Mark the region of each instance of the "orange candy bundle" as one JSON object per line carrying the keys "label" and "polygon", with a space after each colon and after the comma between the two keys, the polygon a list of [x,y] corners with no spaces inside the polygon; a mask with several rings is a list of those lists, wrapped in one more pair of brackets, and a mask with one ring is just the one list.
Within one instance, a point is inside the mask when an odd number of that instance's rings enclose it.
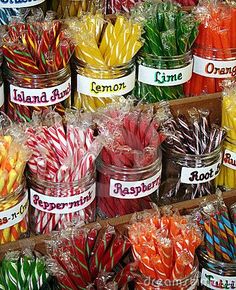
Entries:
{"label": "orange candy bundle", "polygon": [[[139,261],[139,271],[146,277],[156,280],[168,280],[170,281],[182,279],[190,275],[193,269],[194,265],[195,250],[202,243],[202,235],[200,230],[196,225],[191,222],[189,216],[181,216],[176,213],[169,212],[161,215],[159,212],[152,214],[146,214],[142,219],[135,222],[129,227],[129,236],[132,246],[133,255],[135,259]],[[151,288],[139,288],[142,289],[153,289]]]}

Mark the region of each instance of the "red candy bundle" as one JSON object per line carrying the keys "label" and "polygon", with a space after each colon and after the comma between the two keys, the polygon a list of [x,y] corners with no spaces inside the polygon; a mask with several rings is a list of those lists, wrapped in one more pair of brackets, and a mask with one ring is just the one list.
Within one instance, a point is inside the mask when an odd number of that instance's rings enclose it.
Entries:
{"label": "red candy bundle", "polygon": [[106,128],[112,138],[108,140],[101,153],[100,158],[97,163],[98,177],[97,188],[99,213],[101,217],[112,217],[126,214],[152,207],[151,202],[156,200],[160,181],[161,167],[161,158],[159,154],[158,149],[164,138],[164,136],[157,131],[158,127],[152,108],[145,110],[138,106],[134,107],[128,105],[124,108],[112,106],[99,114],[97,122],[100,130],[102,133],[102,128]]}
{"label": "red candy bundle", "polygon": [[134,273],[136,269],[136,263],[128,264],[122,268],[119,264],[121,260],[126,254],[130,247],[130,243],[126,237],[115,231],[114,227],[108,225],[105,229],[101,229],[100,225],[98,224],[90,228],[83,228],[75,226],[67,229],[60,233],[56,233],[48,245],[49,253],[52,259],[48,261],[49,268],[50,268],[53,275],[56,276],[62,289],[100,289],[119,289],[126,286],[128,282],[134,278]]}
{"label": "red candy bundle", "polygon": [[[202,238],[200,230],[190,220],[189,216],[181,216],[175,212],[174,214],[167,209],[165,213],[161,215],[159,212],[152,214],[145,214],[130,225],[129,230],[129,237],[131,242],[134,259],[139,261],[139,271],[144,276],[156,280],[167,280],[171,281],[185,278],[190,275],[194,267],[194,262],[195,250],[202,243]],[[153,289],[151,288],[141,288],[136,289]]]}
{"label": "red candy bundle", "polygon": [[235,71],[234,69],[236,61],[236,7],[217,1],[215,2],[203,2],[196,8],[195,13],[201,23],[199,27],[199,33],[195,43],[193,51],[194,57],[194,61],[193,74],[191,80],[185,85],[185,94],[188,96],[195,96],[200,95],[203,93],[213,93],[222,91],[222,79],[235,77]]}

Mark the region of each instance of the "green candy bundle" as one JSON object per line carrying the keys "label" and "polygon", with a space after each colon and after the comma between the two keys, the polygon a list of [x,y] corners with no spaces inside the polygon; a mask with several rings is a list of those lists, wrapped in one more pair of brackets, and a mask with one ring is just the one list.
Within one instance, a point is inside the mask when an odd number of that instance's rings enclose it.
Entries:
{"label": "green candy bundle", "polygon": [[18,251],[8,252],[4,257],[1,263],[0,272],[0,290],[16,290],[20,289],[29,290],[37,290],[44,286],[44,289],[52,289],[45,286],[49,278],[49,274],[47,273],[44,258],[39,256],[36,252],[34,255],[31,250],[27,249],[21,253]]}
{"label": "green candy bundle", "polygon": [[[192,45],[197,37],[199,24],[191,13],[187,13],[181,10],[178,4],[170,2],[155,3],[151,2],[144,2],[136,7],[133,11],[133,17],[140,18],[143,22],[144,32],[143,37],[145,41],[142,51],[138,59],[138,76],[137,95],[145,101],[151,103],[163,100],[175,99],[183,96],[183,85],[179,83],[185,80],[190,79],[192,71],[192,57],[190,51]],[[184,76],[184,74],[189,74],[189,76]],[[185,70],[188,66],[188,71]],[[182,74],[177,74],[177,71]]]}

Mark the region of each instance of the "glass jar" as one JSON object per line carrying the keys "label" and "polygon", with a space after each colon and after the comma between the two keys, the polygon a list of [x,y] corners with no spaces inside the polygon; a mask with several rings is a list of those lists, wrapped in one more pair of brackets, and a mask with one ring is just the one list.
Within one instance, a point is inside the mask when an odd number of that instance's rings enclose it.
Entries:
{"label": "glass jar", "polygon": [[136,95],[141,99],[149,103],[153,103],[157,102],[161,100],[168,100],[180,98],[184,96],[183,88],[183,84],[187,82],[191,78],[192,72],[192,56],[191,52],[184,53],[186,54],[175,56],[157,56],[149,54],[144,54],[139,55],[137,60],[138,64],[138,79],[136,87]]}
{"label": "glass jar", "polygon": [[105,164],[99,156],[97,162],[97,193],[98,213],[101,218],[110,218],[132,213],[151,208],[151,202],[157,202],[157,198],[159,189],[161,172],[161,155],[158,153],[157,159],[151,164],[145,167],[133,168],[121,167]]}
{"label": "glass jar", "polygon": [[236,49],[215,49],[196,46],[193,49],[193,72],[191,80],[186,84],[185,91],[185,96],[196,96],[204,94],[209,94],[223,91],[222,82],[225,79],[234,78],[236,74]]}
{"label": "glass jar", "polygon": [[57,112],[63,113],[65,108],[70,107],[71,103],[71,78],[70,67],[66,65],[66,67],[58,71],[50,73],[33,75],[34,74],[25,74],[17,73],[6,68],[4,71],[6,82],[7,97],[6,112],[11,119],[15,121],[30,121],[34,110],[39,111],[52,106]]}
{"label": "glass jar", "polygon": [[197,258],[195,258],[194,266],[193,267],[192,271],[186,278],[177,280],[169,280],[171,279],[163,280],[158,280],[152,279],[149,277],[138,276],[138,277],[135,281],[135,290],[196,290],[198,285],[199,272],[199,263]]}
{"label": "glass jar", "polygon": [[24,0],[19,1],[15,0],[1,0],[0,3],[0,24],[3,25],[8,25],[11,18],[15,16],[19,16],[22,21],[30,12],[30,8],[40,8],[45,12],[47,8],[47,1],[45,0]]}
{"label": "glass jar", "polygon": [[6,197],[1,197],[0,202],[0,245],[10,242],[15,241],[28,236],[28,203],[29,205],[28,194],[26,190],[25,183],[24,181],[13,193]]}
{"label": "glass jar", "polygon": [[39,234],[47,234],[55,230],[59,230],[65,226],[65,224],[81,220],[87,223],[95,221],[96,207],[96,198],[95,200],[96,193],[95,170],[93,172],[89,172],[85,177],[73,183],[67,182],[51,182],[39,179],[38,179],[33,175],[29,173],[28,176],[30,196],[31,214],[31,218],[30,223],[32,232]]}
{"label": "glass jar", "polygon": [[226,137],[226,139],[223,144],[224,149],[223,164],[222,168],[219,175],[216,180],[216,185],[219,186],[223,191],[228,190],[235,189],[236,187],[236,141],[228,137]]}
{"label": "glass jar", "polygon": [[51,1],[50,2],[50,9],[57,12],[57,14],[58,18],[62,18],[64,19],[70,17],[80,17],[84,12],[88,12],[95,13],[98,9],[102,9],[104,8],[103,1],[93,0],[66,0],[68,1],[62,0],[53,0]]}
{"label": "glass jar", "polygon": [[201,287],[200,289],[204,290],[208,289],[212,290],[217,289],[217,290],[222,289],[235,289],[236,287],[236,263],[228,263],[220,262],[216,260],[211,258],[201,249],[198,252],[199,263],[200,267],[201,276],[200,283]]}
{"label": "glass jar", "polygon": [[75,58],[73,69],[73,85],[72,89],[73,93],[73,98],[72,105],[76,108],[94,112],[100,107],[106,106],[107,104],[112,102],[112,100],[132,93],[132,91],[135,85],[135,66],[133,60],[127,64],[109,68],[107,69],[101,69],[89,66],[76,59]]}
{"label": "glass jar", "polygon": [[214,151],[210,153],[202,155],[195,155],[176,153],[175,151],[166,149],[163,145],[163,161],[162,182],[160,188],[160,196],[159,203],[164,204],[168,204],[204,196],[215,193],[215,182],[214,180],[220,171],[222,162],[222,147],[220,146]]}

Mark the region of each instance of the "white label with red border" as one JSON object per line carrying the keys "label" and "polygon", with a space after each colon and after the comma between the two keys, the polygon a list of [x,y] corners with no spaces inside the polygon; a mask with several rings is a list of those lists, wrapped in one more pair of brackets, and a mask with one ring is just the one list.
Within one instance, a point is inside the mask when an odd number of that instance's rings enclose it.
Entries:
{"label": "white label with red border", "polygon": [[126,76],[120,78],[112,79],[99,79],[91,78],[77,74],[77,89],[78,93],[94,97],[108,97],[121,96],[126,94],[130,92],[134,89],[135,83],[135,70],[133,70],[132,73]]}
{"label": "white label with red border", "polygon": [[220,60],[222,61],[217,60],[213,60],[207,59],[197,56],[193,56],[194,62],[193,68],[193,72],[199,75],[207,77],[216,78],[228,78],[235,77],[236,75],[236,60]]}
{"label": "white label with red border", "polygon": [[203,268],[202,270],[201,277],[201,285],[203,285],[207,287],[212,290],[227,289],[231,290],[232,289],[236,290],[236,276],[222,276],[211,272]]}
{"label": "white label with red border", "polygon": [[29,205],[28,198],[28,194],[26,194],[22,200],[17,204],[11,208],[8,209],[4,211],[0,212],[0,230],[11,227],[12,226],[18,223],[23,220],[23,219],[26,215],[28,211],[28,203]]}
{"label": "white label with red border", "polygon": [[171,86],[180,85],[185,83],[190,79],[192,75],[192,71],[193,63],[191,62],[190,64],[186,66],[181,68],[171,69],[160,69],[149,67],[143,65],[139,65],[138,70],[138,81],[147,84],[154,86]]}
{"label": "white label with red border", "polygon": [[56,86],[44,88],[42,89],[34,89],[19,87],[14,85],[10,85],[10,97],[12,102],[20,105],[29,106],[47,106],[54,105],[63,101],[67,99],[71,94],[71,78],[68,79],[68,80],[61,84]]}
{"label": "white label with red border", "polygon": [[38,5],[44,2],[46,0],[0,0],[0,8],[20,8],[31,7],[37,5]]}
{"label": "white label with red border", "polygon": [[39,193],[32,189],[30,189],[30,202],[33,207],[41,211],[54,214],[62,214],[73,213],[81,210],[85,208],[91,204],[94,201],[96,193],[96,183],[94,183],[89,189],[77,195],[65,197],[61,197],[47,196],[43,194]]}
{"label": "white label with red border", "polygon": [[161,173],[160,169],[155,175],[149,178],[144,180],[132,181],[124,181],[122,180],[110,179],[110,196],[115,198],[124,199],[136,199],[144,197],[149,195],[159,189]]}
{"label": "white label with red border", "polygon": [[224,154],[223,161],[223,165],[231,169],[236,170],[236,153],[228,149],[225,149]]}
{"label": "white label with red border", "polygon": [[0,108],[3,106],[4,102],[4,85],[2,85],[4,84],[0,85]]}
{"label": "white label with red border", "polygon": [[219,174],[222,161],[220,157],[220,160],[217,162],[209,166],[205,167],[194,168],[190,167],[182,167],[181,172],[181,183],[190,184],[198,184],[210,181],[212,180]]}

